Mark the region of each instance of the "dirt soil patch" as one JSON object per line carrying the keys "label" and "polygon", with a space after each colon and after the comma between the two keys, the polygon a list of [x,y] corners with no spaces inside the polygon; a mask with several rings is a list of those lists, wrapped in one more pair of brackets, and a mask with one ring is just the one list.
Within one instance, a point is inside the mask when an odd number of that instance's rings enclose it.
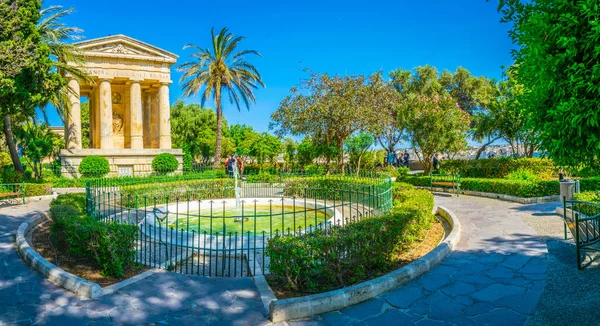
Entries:
{"label": "dirt soil patch", "polygon": [[103,287],[109,286],[141,273],[150,269],[149,267],[141,265],[136,266],[126,271],[124,278],[117,278],[106,276],[100,274],[100,268],[95,260],[91,257],[83,257],[72,255],[66,250],[61,250],[53,245],[50,235],[50,226],[51,222],[46,222],[34,229],[32,233],[32,246],[40,255],[53,264],[72,274],[96,283]]}
{"label": "dirt soil patch", "polygon": [[[371,275],[371,277],[363,280],[363,282],[383,275],[403,267],[424,256],[435,248],[445,237],[446,232],[449,232],[449,226],[446,226],[436,218],[436,221],[432,223],[431,229],[425,230],[421,241],[416,241],[400,255],[397,258],[396,262],[389,270]],[[292,291],[286,288],[270,275],[265,275],[266,278],[273,292],[277,299],[281,299],[292,298],[314,294],[316,293],[308,293]]]}

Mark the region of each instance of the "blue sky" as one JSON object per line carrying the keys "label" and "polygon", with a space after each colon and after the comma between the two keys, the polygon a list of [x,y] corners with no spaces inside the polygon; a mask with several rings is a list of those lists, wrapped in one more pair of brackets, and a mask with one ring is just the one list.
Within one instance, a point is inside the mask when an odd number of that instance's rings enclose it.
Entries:
{"label": "blue sky", "polygon": [[[256,91],[257,103],[248,111],[238,112],[236,108],[226,103],[224,109],[226,119],[231,123],[246,123],[261,131],[267,131],[271,113],[276,110],[280,102],[305,74],[303,68],[334,74],[368,74],[381,69],[386,73],[397,68],[409,69],[426,64],[453,71],[459,66],[465,67],[474,74],[500,78],[502,65],[511,65],[510,50],[513,46],[507,34],[508,25],[500,23],[496,0],[447,0],[329,1],[325,0],[285,1],[216,1],[180,0],[175,1],[153,0],[107,0],[99,1],[65,0],[55,1],[45,0],[44,5],[72,6],[77,10],[64,21],[68,24],[82,28],[86,39],[118,34],[124,34],[167,50],[181,56],[177,65],[187,61],[191,50],[182,50],[184,44],[193,43],[203,47],[209,47],[211,27],[227,27],[234,33],[248,38],[241,44],[243,48],[259,50],[264,57],[251,59],[262,74],[267,88]],[[181,98],[180,74],[172,69],[171,103]],[[50,118],[53,125],[60,125],[60,120],[55,116]],[[196,102],[200,99],[189,98],[185,102]],[[207,107],[214,107],[212,103],[207,103]]]}

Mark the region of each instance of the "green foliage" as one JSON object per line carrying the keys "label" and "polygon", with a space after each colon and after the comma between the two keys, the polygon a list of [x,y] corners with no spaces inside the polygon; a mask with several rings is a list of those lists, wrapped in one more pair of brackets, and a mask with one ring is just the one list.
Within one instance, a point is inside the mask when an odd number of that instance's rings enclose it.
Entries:
{"label": "green foliage", "polygon": [[23,174],[17,171],[12,167],[6,167],[2,172],[2,179],[3,183],[19,183],[23,182]]}
{"label": "green foliage", "polygon": [[257,159],[258,163],[262,164],[269,160],[272,164],[276,163],[276,159],[278,155],[282,152],[282,144],[279,138],[276,137],[265,132],[263,132],[255,137],[250,145],[250,150],[249,154]]}
{"label": "green foliage", "polygon": [[0,169],[3,169],[12,165],[12,162],[9,154],[5,152],[0,152]]}
{"label": "green foliage", "polygon": [[[461,190],[466,190],[509,195],[524,198],[551,196],[559,194],[559,184],[558,180],[552,180],[548,181],[542,180],[531,181],[498,179],[480,178],[460,178]],[[401,181],[417,186],[430,187],[430,176],[407,176]]]}
{"label": "green foliage", "polygon": [[360,172],[361,164],[362,159],[371,146],[373,146],[375,142],[375,138],[371,134],[364,132],[360,133],[347,139],[345,143],[345,147],[350,156],[350,166],[358,173]]}
{"label": "green foliage", "polygon": [[469,115],[460,108],[455,99],[448,95],[437,96],[439,95],[430,96],[416,95],[410,94],[402,104],[402,110],[406,124],[406,131],[409,141],[422,153],[417,156],[424,168],[426,175],[432,170],[432,161],[433,157],[437,152],[441,152],[458,148],[460,144],[464,144],[470,121]]}
{"label": "green foliage", "polygon": [[188,172],[192,171],[193,165],[193,158],[189,151],[184,151],[183,162],[183,170],[184,172]]}
{"label": "green foliage", "polygon": [[81,193],[73,193],[71,194],[65,194],[57,196],[57,198],[52,201],[50,205],[50,210],[51,216],[55,221],[59,219],[66,219],[74,217],[79,217],[83,215],[85,211],[86,205],[86,199],[85,194]]}
{"label": "green foliage", "polygon": [[513,53],[518,78],[526,90],[527,112],[530,119],[530,124],[539,134],[541,146],[557,164],[568,166],[577,166],[581,164],[592,166],[597,165],[598,151],[600,147],[600,126],[597,122],[600,118],[600,99],[597,86],[600,82],[600,52],[597,47],[600,32],[598,18],[600,14],[600,6],[594,1],[546,0],[534,1],[506,0],[500,2],[499,9],[503,16],[501,21],[510,23],[511,29],[509,33],[517,49]]}
{"label": "green foliage", "polygon": [[42,196],[51,195],[52,193],[52,185],[48,183],[24,183],[24,189],[26,197]]}
{"label": "green foliage", "polygon": [[59,149],[54,146],[59,143],[58,141],[58,135],[51,131],[48,125],[34,123],[30,121],[18,128],[16,133],[18,141],[28,160],[35,175],[36,179],[41,177],[42,171],[41,161],[45,158],[58,153]]}
{"label": "green foliage", "polygon": [[512,172],[519,170],[527,170],[531,172],[542,179],[551,179],[556,173],[556,168],[552,160],[537,158],[496,158],[494,159],[464,160],[441,160],[440,165],[441,169],[458,173],[463,177],[480,178],[504,178]]}
{"label": "green foliage", "polygon": [[[214,155],[215,151],[217,120],[216,113],[212,110],[207,108],[203,108],[198,104],[186,104],[179,99],[171,108],[171,133],[174,146],[185,149],[195,158],[202,158],[202,162],[206,162]],[[224,151],[226,155],[234,152],[233,142],[223,139]],[[223,117],[222,126],[223,130],[227,130],[228,126],[227,122]]]}
{"label": "green foliage", "polygon": [[163,153],[156,155],[152,161],[152,168],[155,172],[164,173],[170,173],[175,171],[179,167],[179,163],[174,155],[169,153]]}
{"label": "green foliage", "polygon": [[110,172],[110,167],[109,163],[107,159],[103,157],[94,155],[91,155],[84,158],[81,162],[78,169],[79,173],[86,177],[102,177]]}
{"label": "green foliage", "polygon": [[385,271],[395,262],[395,254],[402,251],[407,246],[421,236],[422,231],[428,229],[432,220],[433,196],[427,191],[413,189],[408,185],[395,184],[394,191],[395,206],[390,214],[380,217],[371,217],[343,226],[334,226],[330,228],[320,229],[302,236],[276,236],[270,240],[266,251],[271,260],[270,265],[271,275],[287,287],[296,291],[307,292],[324,291],[357,283],[377,273]]}
{"label": "green foliage", "polygon": [[600,193],[597,191],[585,191],[583,192],[574,194],[574,199],[577,200],[585,202],[600,203]]}
{"label": "green foliage", "polygon": [[262,171],[256,174],[247,175],[246,178],[246,182],[251,183],[274,183],[280,181],[281,181],[281,176],[277,174],[272,174],[266,171]]}
{"label": "green foliage", "polygon": [[54,221],[51,226],[51,235],[55,244],[64,250],[76,255],[92,257],[100,266],[102,274],[115,277],[123,277],[126,270],[135,264],[135,245],[138,233],[137,225],[121,224],[106,222],[102,222],[86,215],[85,210],[85,196],[81,194],[60,195],[51,205],[51,212]]}
{"label": "green foliage", "polygon": [[507,180],[514,180],[533,181],[538,180],[539,178],[534,172],[528,169],[522,168],[520,168],[516,170],[509,173],[506,177]]}

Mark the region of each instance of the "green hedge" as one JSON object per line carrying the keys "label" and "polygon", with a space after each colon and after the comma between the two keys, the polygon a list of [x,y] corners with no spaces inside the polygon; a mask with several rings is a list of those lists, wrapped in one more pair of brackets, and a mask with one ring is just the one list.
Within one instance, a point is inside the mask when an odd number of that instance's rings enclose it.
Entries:
{"label": "green hedge", "polygon": [[391,213],[381,217],[369,217],[343,227],[337,226],[316,231],[300,236],[277,236],[270,240],[266,251],[270,259],[270,272],[275,279],[289,289],[302,292],[324,291],[353,284],[388,270],[395,262],[395,255],[421,235],[423,230],[430,227],[432,221],[433,197],[428,191],[414,189],[410,186],[395,184],[394,194],[395,206]]}
{"label": "green hedge", "polygon": [[136,225],[101,222],[85,214],[85,194],[69,194],[59,196],[51,204],[51,211],[54,221],[51,226],[51,234],[54,244],[63,250],[67,250],[74,255],[92,257],[98,264],[103,275],[118,277],[123,277],[127,269],[135,265],[135,245],[138,234],[138,230]]}
{"label": "green hedge", "polygon": [[24,183],[24,186],[25,196],[29,197],[51,195],[52,193],[52,184],[48,183]]}
{"label": "green hedge", "polygon": [[[543,181],[543,180],[526,181],[522,180],[491,179],[485,178],[460,178],[461,190],[466,190],[491,193],[502,194],[526,198],[550,196],[559,194],[559,184],[558,180]],[[421,186],[430,187],[430,176],[409,176],[402,179],[403,182],[409,183],[415,186]]]}
{"label": "green hedge", "polygon": [[106,158],[99,156],[91,155],[84,158],[81,162],[78,168],[79,173],[86,177],[102,177],[110,172],[110,166],[108,161]]}
{"label": "green hedge", "polygon": [[291,177],[283,179],[284,187],[284,196],[301,198],[306,197],[327,200],[332,200],[356,201],[373,196],[384,190],[373,188],[379,186],[383,188],[386,184],[384,179],[365,178],[345,176],[306,176],[304,177]]}
{"label": "green hedge", "polygon": [[539,176],[546,178],[550,178],[556,174],[556,168],[552,160],[539,158],[498,158],[494,159],[462,160],[442,160],[440,163],[440,168],[446,171],[459,173],[462,177],[469,178],[504,178],[510,173],[519,170],[528,170]]}

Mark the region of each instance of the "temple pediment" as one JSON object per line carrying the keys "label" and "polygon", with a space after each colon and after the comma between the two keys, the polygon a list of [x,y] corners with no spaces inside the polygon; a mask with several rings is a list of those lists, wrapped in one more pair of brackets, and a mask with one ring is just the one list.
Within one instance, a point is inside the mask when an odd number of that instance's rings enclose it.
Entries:
{"label": "temple pediment", "polygon": [[175,63],[179,56],[151,45],[124,35],[116,35],[94,39],[76,43],[74,44],[83,51],[86,57],[92,57],[123,58],[147,61],[153,61]]}

